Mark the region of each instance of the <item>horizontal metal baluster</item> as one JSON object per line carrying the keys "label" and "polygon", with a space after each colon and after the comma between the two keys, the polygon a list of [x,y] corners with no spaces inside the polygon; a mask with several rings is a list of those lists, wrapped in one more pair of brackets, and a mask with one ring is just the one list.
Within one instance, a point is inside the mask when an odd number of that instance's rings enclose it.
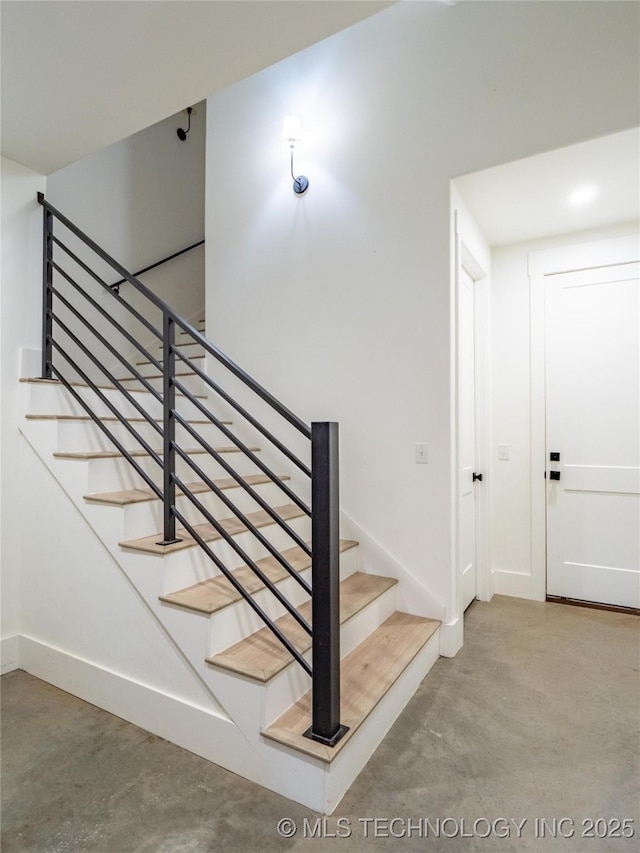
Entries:
{"label": "horizontal metal baluster", "polygon": [[[122,277],[164,314],[166,313],[182,329],[203,346],[205,350],[266,402],[279,414],[306,437],[311,440],[311,428],[241,368],[217,348],[190,323],[171,309],[150,289],[137,279],[112,257],[46,200],[44,194],[40,192],[37,195],[38,201],[46,211],[52,214],[70,231],[74,234],[99,257],[108,264]],[[130,308],[105,282],[101,283],[109,289],[113,297]],[[154,329],[154,334],[161,339],[163,335]]]}
{"label": "horizontal metal baluster", "polygon": [[266,402],[279,414],[306,437],[311,439],[311,428],[285,406],[242,369],[216,347],[191,324],[176,315],[175,320],[178,325],[204,347],[206,351],[227,368],[231,373],[237,377],[258,396]]}
{"label": "horizontal metal baluster", "polygon": [[281,452],[307,476],[311,478],[311,469],[303,462],[243,407],[238,403],[207,374],[192,362],[189,358],[180,351],[176,350],[176,355],[184,362],[223,399],[264,436]]}
{"label": "horizontal metal baluster", "polygon": [[288,639],[277,627],[269,617],[247,592],[236,579],[233,574],[209,547],[202,537],[198,534],[193,525],[188,522],[177,508],[174,514],[183,527],[192,537],[247,603],[259,616],[265,624],[303,668],[308,675],[312,675],[312,670],[309,664]]}
{"label": "horizontal metal baluster", "polygon": [[96,310],[128,341],[143,355],[162,372],[162,366],[161,362],[156,360],[120,323],[113,318],[111,314],[107,311],[74,280],[54,262],[53,266],[78,293]]}
{"label": "horizontal metal baluster", "polygon": [[162,499],[162,491],[122,445],[112,435],[101,419],[96,415],[88,404],[82,397],[64,377],[55,365],[52,370],[57,376],[59,380],[88,414],[96,424],[107,436],[142,478],[159,498]]}
{"label": "horizontal metal baluster", "polygon": [[260,506],[293,540],[311,556],[311,552],[306,544],[289,526],[285,521],[278,516],[268,502],[267,502],[223,459],[217,454],[215,450],[183,417],[176,413],[176,418],[190,434],[210,455],[214,456],[219,463],[236,481]]}
{"label": "horizontal metal baluster", "polygon": [[[216,529],[221,536],[263,583],[289,613],[308,634],[312,633],[311,627],[296,609],[269,579],[245,551],[213,516],[198,499],[175,474],[173,478],[176,485],[198,510],[206,520],[210,524]],[[253,532],[250,525],[246,530]],[[240,513],[237,517],[242,520]]]}
{"label": "horizontal metal baluster", "polygon": [[[66,327],[64,323],[51,312],[52,316],[65,331],[69,336],[90,359],[114,384],[113,390],[118,390],[125,398],[157,431],[161,430],[156,422],[126,388],[122,387],[119,381],[113,376],[75,335]],[[94,388],[99,388],[92,380],[88,380]],[[52,339],[52,343],[60,349],[60,345]]]}
{"label": "horizontal metal baluster", "polygon": [[[89,358],[125,397],[145,418],[149,423],[153,423],[156,429],[158,426],[156,422],[136,400],[128,390],[122,386],[121,382],[117,379],[77,337],[60,319],[52,314],[57,323],[63,328],[69,336]],[[152,393],[161,404],[162,399],[158,392],[154,389]]]}
{"label": "horizontal metal baluster", "polygon": [[98,340],[125,368],[133,373],[135,378],[143,384],[150,393],[155,393],[158,399],[162,400],[162,395],[132,366],[106,338],[88,323],[88,322],[57,289],[52,288],[53,294],[73,313],[75,317],[81,321]]}
{"label": "horizontal metal baluster", "polygon": [[[52,340],[52,345],[65,359],[101,400],[113,413],[123,425],[142,446],[145,450],[157,463],[161,468],[163,464],[161,458],[155,451],[137,432],[128,421],[100,390],[82,369],[78,366],[57,341]],[[57,323],[61,322],[52,314]]]}
{"label": "horizontal metal baluster", "polygon": [[70,257],[89,275],[99,284],[115,298],[118,303],[124,307],[143,325],[156,337],[162,341],[162,333],[155,327],[142,315],[125,300],[113,291],[111,289],[107,283],[59,239],[53,237],[54,242],[62,248],[66,253]]}
{"label": "horizontal metal baluster", "polygon": [[[269,540],[247,518],[220,489],[211,478],[207,476],[193,460],[187,455],[183,449],[176,445],[175,450],[202,480],[225,504],[235,516],[240,519],[258,540],[299,584],[307,593],[311,595],[311,587],[292,567]],[[308,549],[305,543],[305,553]]]}
{"label": "horizontal metal baluster", "polygon": [[[165,304],[152,290],[139,281],[117,261],[105,251],[93,240],[45,199],[43,193],[38,193],[38,201],[47,210],[73,234],[77,237],[100,258],[112,268],[161,311],[167,310]],[[173,319],[180,319],[174,312],[170,311]],[[109,284],[104,283],[105,287],[110,290]],[[158,333],[159,338],[163,336]]]}
{"label": "horizontal metal baluster", "polygon": [[276,474],[264,463],[239,439],[205,406],[180,383],[178,379],[174,379],[174,384],[195,407],[228,438],[233,442],[235,446],[278,486],[281,491],[307,515],[311,516],[311,510],[303,500],[281,480],[279,480]]}

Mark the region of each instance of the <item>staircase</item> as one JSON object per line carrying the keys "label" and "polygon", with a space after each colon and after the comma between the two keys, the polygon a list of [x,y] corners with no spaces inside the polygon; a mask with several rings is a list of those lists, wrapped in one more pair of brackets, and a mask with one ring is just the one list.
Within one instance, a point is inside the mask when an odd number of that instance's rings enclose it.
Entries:
{"label": "staircase", "polygon": [[[354,539],[336,538],[338,607],[335,614],[340,654],[338,695],[340,735],[333,744],[315,735],[320,685],[315,679],[313,628],[325,617],[318,609],[312,539],[318,529],[306,509],[309,489],[295,455],[264,439],[272,433],[237,415],[245,406],[231,405],[229,392],[212,393],[211,382],[219,387],[221,371],[209,354],[202,320],[177,328],[169,347],[176,351],[173,446],[166,445],[166,374],[157,368],[165,363],[167,337],[143,347],[152,358],[137,357],[132,371],[111,369],[114,382],[87,381],[53,366],[54,378],[23,380],[26,415],[22,434],[142,599],[182,655],[183,663],[208,693],[211,709],[204,724],[189,731],[190,709],[178,712],[169,737],[189,749],[317,811],[330,814],[438,657],[440,621],[397,611],[398,579],[369,573]],[[172,528],[167,532],[167,450],[174,456]]]}

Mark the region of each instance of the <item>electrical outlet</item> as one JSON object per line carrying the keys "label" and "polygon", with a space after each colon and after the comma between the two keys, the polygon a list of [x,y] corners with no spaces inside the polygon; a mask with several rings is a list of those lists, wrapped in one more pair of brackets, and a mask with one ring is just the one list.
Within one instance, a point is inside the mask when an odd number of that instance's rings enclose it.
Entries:
{"label": "electrical outlet", "polygon": [[510,457],[509,456],[509,449],[510,451],[509,445],[504,444],[500,444],[498,447],[498,459],[502,461],[508,461]]}
{"label": "electrical outlet", "polygon": [[415,448],[415,459],[416,463],[421,464],[428,464],[428,443],[416,443]]}

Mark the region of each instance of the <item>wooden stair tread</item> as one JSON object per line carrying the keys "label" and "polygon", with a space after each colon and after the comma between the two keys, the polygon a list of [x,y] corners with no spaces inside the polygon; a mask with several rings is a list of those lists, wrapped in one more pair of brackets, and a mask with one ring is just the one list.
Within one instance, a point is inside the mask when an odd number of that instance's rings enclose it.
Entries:
{"label": "wooden stair tread", "polygon": [[[123,454],[116,450],[90,450],[88,451],[57,451],[53,454],[55,458],[76,459],[84,460],[88,459],[105,458],[124,458]],[[194,448],[182,448],[183,452],[188,455],[203,454],[208,452],[204,447],[196,447]],[[213,448],[219,453],[231,453],[240,452],[238,447],[233,446],[225,447]],[[146,450],[137,450],[128,451],[132,457],[138,457],[149,456]],[[158,449],[155,451],[161,458],[163,453],[163,449]],[[260,448],[256,447],[248,448],[253,452],[259,452]]]}
{"label": "wooden stair tread", "polygon": [[[155,533],[150,536],[119,542],[120,547],[128,549],[161,556],[195,546],[197,543],[185,529],[177,529],[176,534],[182,541],[168,545],[157,545],[158,541],[163,537],[163,533]],[[245,532],[247,528],[239,519],[234,516],[217,520],[231,536]],[[272,508],[282,520],[288,521],[306,514],[295,505],[289,504]],[[207,543],[221,538],[221,534],[209,523],[193,525],[197,533]],[[258,528],[275,523],[266,511],[261,510],[244,514],[254,526]]]}
{"label": "wooden stair tread", "polygon": [[[193,355],[191,356],[185,356],[191,361],[204,360],[205,355]],[[154,363],[149,360],[141,361],[136,362],[136,366],[142,366],[152,364]],[[191,344],[186,344],[184,346],[188,346]],[[161,361],[158,358],[157,361]],[[197,341],[193,343],[198,343]],[[180,359],[177,360],[180,361]]]}
{"label": "wooden stair tread", "polygon": [[[180,372],[176,371],[174,375],[178,378],[182,377],[182,378],[186,377],[197,376],[197,375],[194,371]],[[141,380],[134,376],[130,377],[118,378],[120,383],[131,382],[141,382]],[[163,373],[159,373],[151,375],[143,375],[141,379],[147,380],[154,379],[158,379],[163,377]]]}
{"label": "wooden stair tread", "polygon": [[[265,683],[293,661],[292,656],[278,640],[269,628],[265,627],[215,656],[207,658],[207,662]],[[342,624],[397,583],[397,579],[377,576],[356,572],[340,583],[340,620]],[[311,646],[311,638],[288,612],[274,622],[301,654],[307,652]],[[309,622],[311,618],[311,600],[297,608],[300,614]]]}
{"label": "wooden stair tread", "polygon": [[[18,380],[23,383],[34,384],[54,385],[58,387],[64,388],[63,383],[56,379],[50,379],[23,377]],[[71,381],[68,384],[73,387],[87,388],[93,390],[87,383]],[[96,388],[100,390],[119,390],[113,385],[96,384]],[[142,389],[134,389],[133,393],[154,393],[143,387]],[[191,394],[190,396],[196,399],[207,399],[206,395],[198,394]],[[176,389],[176,395],[182,397],[186,396]]]}
{"label": "wooden stair tread", "polygon": [[[89,502],[122,506],[159,499],[156,493],[151,488],[140,488],[101,493],[91,493],[84,496],[84,500]],[[244,475],[242,479],[251,486],[266,484],[272,482],[271,478],[264,474]],[[213,479],[214,484],[221,490],[225,490],[233,488],[241,488],[234,478]],[[190,491],[195,494],[212,491],[203,481],[197,481],[185,484]],[[288,480],[289,476],[281,475],[279,480]],[[176,491],[179,495],[182,491],[177,487]]]}
{"label": "wooden stair tread", "polygon": [[[197,340],[193,340],[185,343],[176,343],[174,348],[182,349],[191,346],[202,346],[201,342]],[[157,345],[160,350],[164,349],[164,344],[161,342]],[[186,336],[190,333],[181,332],[180,335]],[[204,330],[199,330],[203,334],[204,336]]]}
{"label": "wooden stair tread", "polygon": [[311,722],[311,695],[310,691],[302,697],[269,727],[262,731],[262,735],[327,763],[331,762],[343,749],[363,722],[439,627],[441,621],[396,612],[341,662],[341,723],[350,728],[345,736],[332,748],[303,737]]}
{"label": "wooden stair tread", "polygon": [[[178,591],[160,597],[161,601],[205,614],[211,614],[240,600],[241,596],[225,576],[219,575]],[[273,556],[269,556],[256,561],[257,565],[272,583],[278,583],[290,575]],[[234,576],[248,593],[252,594],[264,588],[264,584],[246,564],[233,571]],[[280,552],[295,571],[301,572],[311,567],[311,559],[298,545]],[[359,544],[352,540],[341,540],[340,545],[341,553]]]}

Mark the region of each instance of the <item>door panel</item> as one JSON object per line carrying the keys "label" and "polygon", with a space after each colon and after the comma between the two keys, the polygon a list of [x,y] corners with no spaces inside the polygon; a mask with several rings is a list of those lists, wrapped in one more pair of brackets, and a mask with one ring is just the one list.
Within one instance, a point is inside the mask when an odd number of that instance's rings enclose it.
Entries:
{"label": "door panel", "polygon": [[547,594],[632,607],[640,607],[640,337],[639,264],[627,263],[546,277],[546,355],[547,453],[560,452],[560,462],[547,461],[547,470],[560,472],[560,480],[547,480]]}
{"label": "door panel", "polygon": [[460,274],[459,301],[459,405],[460,479],[459,489],[460,499],[460,556],[462,575],[462,598],[463,610],[467,607],[476,596],[476,504],[473,474],[476,470],[476,422],[475,397],[476,393],[475,372],[475,313],[474,282],[470,274],[462,267]]}

